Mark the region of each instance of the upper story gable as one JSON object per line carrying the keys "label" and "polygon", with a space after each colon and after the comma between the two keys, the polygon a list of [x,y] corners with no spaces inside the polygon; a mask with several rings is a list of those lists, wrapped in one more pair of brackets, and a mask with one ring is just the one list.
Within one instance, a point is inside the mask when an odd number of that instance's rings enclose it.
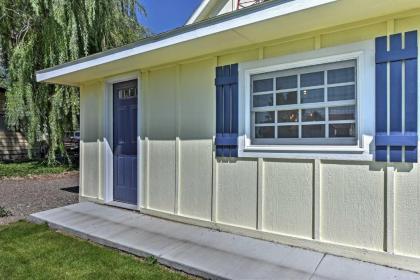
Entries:
{"label": "upper story gable", "polygon": [[256,4],[259,4],[268,0],[203,0],[199,7],[196,10],[188,21],[187,25],[210,18],[220,15],[232,12],[236,10]]}

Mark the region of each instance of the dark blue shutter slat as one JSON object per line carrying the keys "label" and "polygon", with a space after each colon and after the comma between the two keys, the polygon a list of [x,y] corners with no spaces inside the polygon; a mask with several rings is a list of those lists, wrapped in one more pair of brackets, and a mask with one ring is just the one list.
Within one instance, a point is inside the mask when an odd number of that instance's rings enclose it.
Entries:
{"label": "dark blue shutter slat", "polygon": [[[418,45],[418,38],[417,31],[405,33],[405,47],[402,46],[402,34],[398,34],[390,36],[390,51],[387,50],[387,37],[381,37],[376,39],[376,135],[375,139],[376,143],[376,150],[375,157],[377,161],[387,161],[387,147],[390,147],[389,161],[394,162],[399,162],[403,161],[402,147],[405,147],[405,162],[417,162],[417,147],[418,143],[417,126],[417,88],[418,82],[417,71],[418,65],[417,61]],[[390,65],[389,81],[390,91],[390,102],[389,107],[390,123],[389,122],[390,133],[387,132],[387,82],[388,75],[387,71],[388,62]],[[405,103],[403,104],[402,96],[403,96],[402,88],[403,82],[405,83]],[[403,129],[403,111],[405,114],[404,132]],[[403,64],[405,69],[404,82],[403,80]]]}
{"label": "dark blue shutter slat", "polygon": [[[219,81],[216,81],[216,140],[223,135],[223,129],[224,131],[223,122],[224,118],[223,93],[223,86],[217,83]],[[216,77],[223,77],[223,68],[217,66],[216,71]],[[221,155],[223,152],[223,146],[217,145],[216,146],[216,155]]]}
{"label": "dark blue shutter slat", "polygon": [[[405,109],[406,107],[405,129],[407,133],[412,133],[416,134],[417,139],[417,92],[418,84],[417,79],[418,75],[417,64],[417,59],[414,60],[410,60],[405,62],[406,83],[405,86]],[[417,162],[417,154],[418,156],[417,144],[412,146],[406,146],[405,151],[405,162]]]}
{"label": "dark blue shutter slat", "polygon": [[[402,132],[402,61],[401,60],[397,61],[392,61],[390,64],[390,126],[390,131],[394,133]],[[402,162],[402,146],[390,146],[390,162]],[[391,51],[402,51],[402,34],[397,34],[390,37],[390,47]]]}
{"label": "dark blue shutter slat", "polygon": [[[376,130],[376,135],[387,132],[387,63],[377,63],[376,66]],[[379,55],[387,52],[387,37],[381,37],[376,40],[376,51],[377,61]],[[376,148],[376,155],[375,157],[377,161],[387,161],[387,146],[381,146],[377,145]]]}
{"label": "dark blue shutter slat", "polygon": [[[418,127],[417,118],[417,107],[418,76],[418,60],[417,55],[415,58],[405,61],[405,131],[408,133],[412,133],[417,135],[417,125]],[[416,31],[406,33],[405,38],[405,45],[406,49],[415,50],[413,51],[418,52],[418,36]],[[412,146],[406,146],[405,151],[405,162],[417,162],[418,149],[417,144]]]}
{"label": "dark blue shutter slat", "polygon": [[[238,97],[239,93],[238,92],[238,64],[235,64],[231,65],[231,77],[235,79],[236,82],[232,83],[231,86],[232,105],[231,118],[231,132],[234,136],[236,133],[236,137],[237,139],[238,131],[238,113],[239,115],[238,108]],[[236,147],[233,149],[231,149],[231,157],[237,157],[238,155],[237,141],[235,145]]]}
{"label": "dark blue shutter slat", "polygon": [[[225,85],[223,89],[224,101],[224,127],[223,136],[230,134],[231,128],[231,98],[231,88],[229,85]],[[223,156],[226,157],[230,157],[230,147],[225,145],[223,151]],[[230,77],[230,66],[224,66],[224,76],[226,77]]]}
{"label": "dark blue shutter slat", "polygon": [[215,142],[216,148],[216,156],[221,157],[237,157],[238,153],[237,141],[238,133],[238,65],[234,64],[216,68],[216,77],[215,81],[216,87],[216,138]]}
{"label": "dark blue shutter slat", "polygon": [[376,140],[376,144],[379,146],[413,146],[417,145],[417,134],[415,133],[411,133],[407,132],[403,134],[404,133],[397,133],[393,132],[389,135],[386,133],[377,134],[375,138]]}

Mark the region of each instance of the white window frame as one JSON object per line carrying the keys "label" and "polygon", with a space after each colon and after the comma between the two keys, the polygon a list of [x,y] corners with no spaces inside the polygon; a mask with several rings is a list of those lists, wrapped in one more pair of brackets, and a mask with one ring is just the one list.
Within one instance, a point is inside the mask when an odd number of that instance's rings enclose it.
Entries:
{"label": "white window frame", "polygon": [[[373,160],[373,149],[369,148],[373,143],[375,124],[375,47],[374,40],[362,42],[335,47],[316,50],[309,52],[268,59],[242,63],[239,64],[239,122],[238,153],[239,157],[291,158],[354,160]],[[251,97],[251,76],[259,74],[288,70],[304,67],[345,61],[356,60],[356,86],[357,134],[357,145],[351,145],[275,145],[258,145],[252,144]]]}

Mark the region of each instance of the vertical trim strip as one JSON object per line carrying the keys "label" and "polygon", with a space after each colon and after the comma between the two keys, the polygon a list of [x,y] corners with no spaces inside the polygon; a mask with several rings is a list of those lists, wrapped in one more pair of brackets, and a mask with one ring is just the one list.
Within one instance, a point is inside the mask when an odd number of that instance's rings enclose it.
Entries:
{"label": "vertical trim strip", "polygon": [[150,189],[150,142],[148,137],[145,137],[146,151],[145,150],[146,162],[146,169],[145,192],[145,208],[149,208]]}
{"label": "vertical trim strip", "polygon": [[[218,169],[216,157],[216,151],[212,151],[212,196],[211,215],[211,221],[213,222],[217,222],[217,195],[218,175]],[[215,139],[213,137],[213,144],[215,143]]]}
{"label": "vertical trim strip", "polygon": [[257,230],[263,230],[263,200],[264,192],[263,194],[264,188],[264,159],[262,158],[258,158],[258,169],[257,196],[257,226],[256,224]]}
{"label": "vertical trim strip", "polygon": [[320,210],[321,196],[320,192],[321,184],[321,175],[320,171],[321,167],[321,162],[318,158],[314,160],[313,173],[313,207],[313,234],[312,238],[315,240],[320,240],[320,215],[321,217]]}
{"label": "vertical trim strip", "polygon": [[386,238],[385,251],[390,253],[394,253],[394,235],[395,217],[394,213],[395,209],[394,199],[395,193],[395,169],[391,166],[387,166],[386,169],[386,209],[385,213],[386,219]]}
{"label": "vertical trim strip", "polygon": [[176,137],[175,144],[175,194],[174,209],[174,213],[177,214],[179,213],[180,199],[180,194],[179,196],[180,190],[180,177],[181,179],[180,172],[180,153],[181,155],[180,148],[180,141],[179,137]]}

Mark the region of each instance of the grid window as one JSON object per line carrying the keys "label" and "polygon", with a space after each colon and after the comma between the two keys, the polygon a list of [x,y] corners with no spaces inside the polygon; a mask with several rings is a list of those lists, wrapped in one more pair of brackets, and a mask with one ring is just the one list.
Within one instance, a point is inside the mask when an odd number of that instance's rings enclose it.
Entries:
{"label": "grid window", "polygon": [[251,76],[251,112],[252,138],[253,144],[282,144],[351,145],[356,144],[357,130],[356,76],[356,60],[347,61],[260,74]]}

